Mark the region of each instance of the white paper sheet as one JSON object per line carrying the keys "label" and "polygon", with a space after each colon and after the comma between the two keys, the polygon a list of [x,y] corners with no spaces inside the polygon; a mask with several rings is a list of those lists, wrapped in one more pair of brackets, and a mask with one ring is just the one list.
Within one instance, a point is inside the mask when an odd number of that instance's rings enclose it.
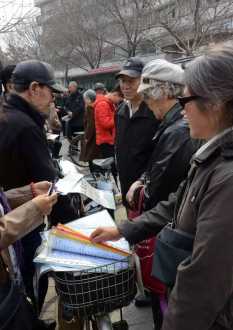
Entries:
{"label": "white paper sheet", "polygon": [[64,178],[60,179],[56,184],[56,187],[58,191],[64,194],[67,194],[73,192],[73,189],[78,182],[82,179],[84,175],[78,172],[77,169],[73,163],[67,160],[62,160],[61,162],[60,160],[60,165],[64,174]]}
{"label": "white paper sheet", "polygon": [[116,209],[114,197],[112,191],[108,191],[97,189],[93,187],[85,180],[84,175],[78,172],[76,167],[72,162],[65,160],[67,161],[61,161],[60,164],[64,174],[64,178],[60,179],[56,184],[57,190],[63,194],[74,193],[79,193],[84,195],[96,202],[97,204],[101,205],[106,208],[111,209]]}
{"label": "white paper sheet", "polygon": [[58,134],[48,133],[46,134],[47,140],[54,141],[56,140],[57,137],[58,139],[59,135]]}
{"label": "white paper sheet", "polygon": [[97,189],[92,186],[83,178],[83,179],[76,183],[72,190],[75,194],[75,192],[80,193],[95,201],[96,203],[105,207],[105,208],[112,209],[116,209],[115,201],[114,198],[113,193],[112,191],[108,191]]}

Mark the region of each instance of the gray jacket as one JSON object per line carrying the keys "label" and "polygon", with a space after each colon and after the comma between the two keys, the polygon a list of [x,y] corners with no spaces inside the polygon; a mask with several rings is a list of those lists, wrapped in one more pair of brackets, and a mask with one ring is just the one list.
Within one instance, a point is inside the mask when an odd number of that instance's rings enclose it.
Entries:
{"label": "gray jacket", "polygon": [[131,223],[127,221],[119,226],[120,231],[132,244],[156,234],[173,218],[178,228],[195,235],[194,247],[190,263],[183,263],[179,265],[175,284],[169,300],[169,307],[164,319],[162,330],[214,330],[233,329],[233,196],[233,131],[226,133],[222,138],[217,140],[198,156],[194,156],[191,169],[187,181],[180,186],[178,193],[170,195],[169,201],[160,203],[153,209],[147,212]]}

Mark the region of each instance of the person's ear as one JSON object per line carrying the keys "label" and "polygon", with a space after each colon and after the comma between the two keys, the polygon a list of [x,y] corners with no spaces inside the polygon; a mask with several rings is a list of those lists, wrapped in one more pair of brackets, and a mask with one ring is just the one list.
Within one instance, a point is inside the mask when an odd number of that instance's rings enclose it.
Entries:
{"label": "person's ear", "polygon": [[6,87],[8,93],[9,91],[9,93],[13,91],[14,87],[13,83],[11,82],[7,82]]}
{"label": "person's ear", "polygon": [[39,94],[39,85],[38,83],[34,81],[35,82],[31,82],[29,86],[29,90],[30,94],[34,96],[38,96]]}

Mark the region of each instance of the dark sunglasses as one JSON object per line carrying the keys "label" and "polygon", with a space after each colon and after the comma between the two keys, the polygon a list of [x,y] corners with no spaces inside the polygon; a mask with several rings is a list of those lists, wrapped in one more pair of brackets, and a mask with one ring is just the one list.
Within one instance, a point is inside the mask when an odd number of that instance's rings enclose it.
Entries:
{"label": "dark sunglasses", "polygon": [[203,97],[196,95],[191,95],[193,96],[181,97],[177,97],[177,99],[180,104],[182,108],[184,108],[186,104],[192,101],[199,99],[203,99]]}

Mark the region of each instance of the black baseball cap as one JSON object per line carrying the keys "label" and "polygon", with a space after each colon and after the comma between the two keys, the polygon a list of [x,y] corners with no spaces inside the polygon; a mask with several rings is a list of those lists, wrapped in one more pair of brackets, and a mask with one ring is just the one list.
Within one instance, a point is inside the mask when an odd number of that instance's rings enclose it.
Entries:
{"label": "black baseball cap", "polygon": [[29,60],[18,63],[15,68],[12,75],[12,82],[16,84],[29,84],[34,81],[35,81],[43,85],[45,85],[51,88],[54,92],[61,93],[66,91],[66,89],[61,85],[56,83],[55,78],[54,71],[51,65],[45,62],[40,61],[36,60]]}
{"label": "black baseball cap", "polygon": [[116,78],[118,78],[123,75],[125,75],[133,78],[137,78],[141,76],[144,65],[143,61],[140,58],[136,57],[132,57],[130,58],[129,58],[126,64],[124,64],[122,69],[116,76]]}

